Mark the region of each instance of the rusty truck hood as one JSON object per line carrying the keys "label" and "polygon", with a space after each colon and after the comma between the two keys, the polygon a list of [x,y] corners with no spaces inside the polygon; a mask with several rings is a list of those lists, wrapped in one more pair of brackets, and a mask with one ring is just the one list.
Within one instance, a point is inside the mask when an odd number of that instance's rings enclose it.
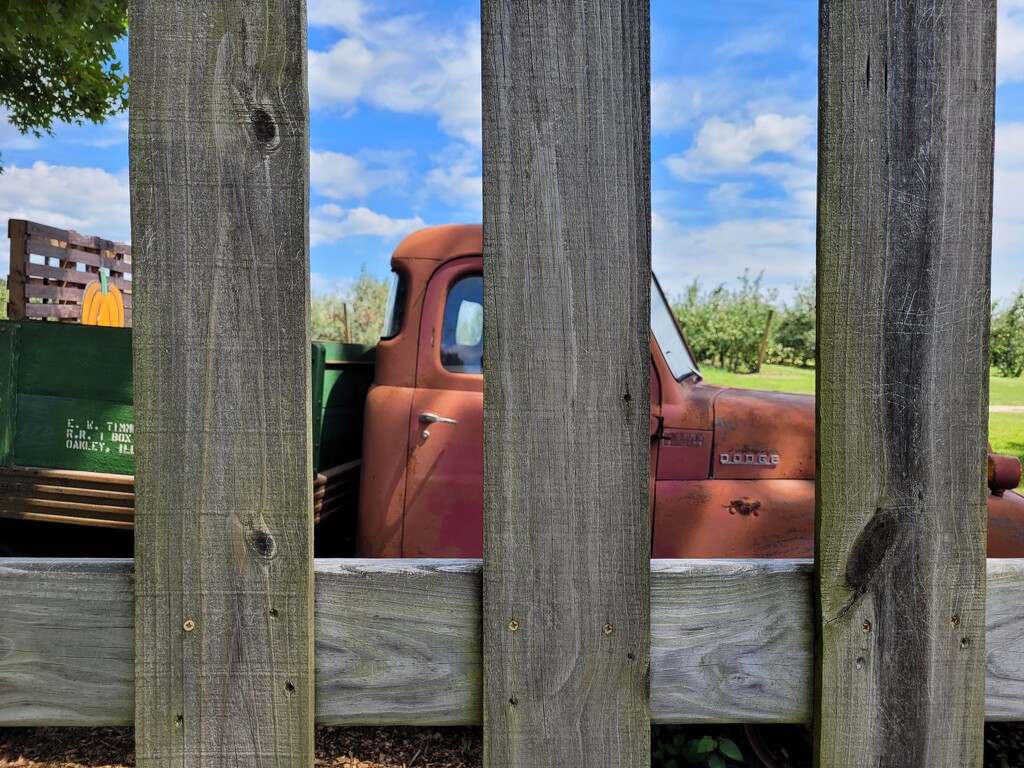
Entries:
{"label": "rusty truck hood", "polygon": [[726,479],[772,479],[813,478],[815,474],[815,400],[813,395],[802,395],[724,388],[714,402],[714,427],[712,465],[712,477]]}

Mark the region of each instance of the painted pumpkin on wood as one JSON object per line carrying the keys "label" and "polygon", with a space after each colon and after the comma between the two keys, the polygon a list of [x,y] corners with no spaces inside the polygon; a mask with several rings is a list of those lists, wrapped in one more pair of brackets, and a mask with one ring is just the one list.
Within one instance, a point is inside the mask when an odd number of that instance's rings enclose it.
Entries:
{"label": "painted pumpkin on wood", "polygon": [[108,281],[108,274],[106,270],[102,270],[98,280],[91,282],[86,286],[83,298],[81,321],[83,325],[90,325],[114,327],[124,327],[124,304],[119,288]]}

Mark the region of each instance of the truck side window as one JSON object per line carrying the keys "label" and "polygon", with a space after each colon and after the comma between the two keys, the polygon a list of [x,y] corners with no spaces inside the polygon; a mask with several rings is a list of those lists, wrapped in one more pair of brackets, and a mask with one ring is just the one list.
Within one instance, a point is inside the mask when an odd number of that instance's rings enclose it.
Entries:
{"label": "truck side window", "polygon": [[397,335],[401,329],[404,310],[406,281],[401,275],[392,272],[381,337],[383,339],[390,339]]}
{"label": "truck side window", "polygon": [[442,326],[440,355],[442,364],[448,371],[460,373],[482,374],[483,331],[482,276],[474,275],[460,279],[452,285],[446,300]]}

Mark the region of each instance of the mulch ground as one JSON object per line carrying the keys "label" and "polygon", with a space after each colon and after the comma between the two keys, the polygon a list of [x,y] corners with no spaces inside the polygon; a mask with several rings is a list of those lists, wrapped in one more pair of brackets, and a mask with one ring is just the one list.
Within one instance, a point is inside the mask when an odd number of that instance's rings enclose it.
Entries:
{"label": "mulch ground", "polygon": [[[374,768],[477,768],[483,763],[480,728],[421,728],[379,727],[375,728],[318,728],[316,732],[316,765],[321,767]],[[133,768],[135,764],[133,728],[52,728],[0,728],[0,768]]]}
{"label": "mulch ground", "polygon": [[[478,768],[482,765],[482,744],[480,728],[452,728],[365,727],[361,728],[318,728],[316,732],[316,766],[323,768]],[[0,728],[0,768],[135,768],[133,728],[41,728]],[[986,727],[985,768],[1021,768],[1024,764],[1024,723],[988,723]],[[707,727],[695,730],[702,733]]]}

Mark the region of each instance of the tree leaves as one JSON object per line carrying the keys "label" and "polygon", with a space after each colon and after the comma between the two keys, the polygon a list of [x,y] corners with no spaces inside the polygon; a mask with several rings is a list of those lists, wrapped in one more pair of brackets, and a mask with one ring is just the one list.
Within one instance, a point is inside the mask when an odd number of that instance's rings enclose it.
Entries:
{"label": "tree leaves", "polygon": [[34,0],[8,0],[0,6],[0,105],[8,110],[10,122],[23,133],[52,134],[54,122],[101,122],[127,107],[127,78],[115,56],[113,44],[125,35],[127,27],[126,0],[63,0],[59,3]]}

